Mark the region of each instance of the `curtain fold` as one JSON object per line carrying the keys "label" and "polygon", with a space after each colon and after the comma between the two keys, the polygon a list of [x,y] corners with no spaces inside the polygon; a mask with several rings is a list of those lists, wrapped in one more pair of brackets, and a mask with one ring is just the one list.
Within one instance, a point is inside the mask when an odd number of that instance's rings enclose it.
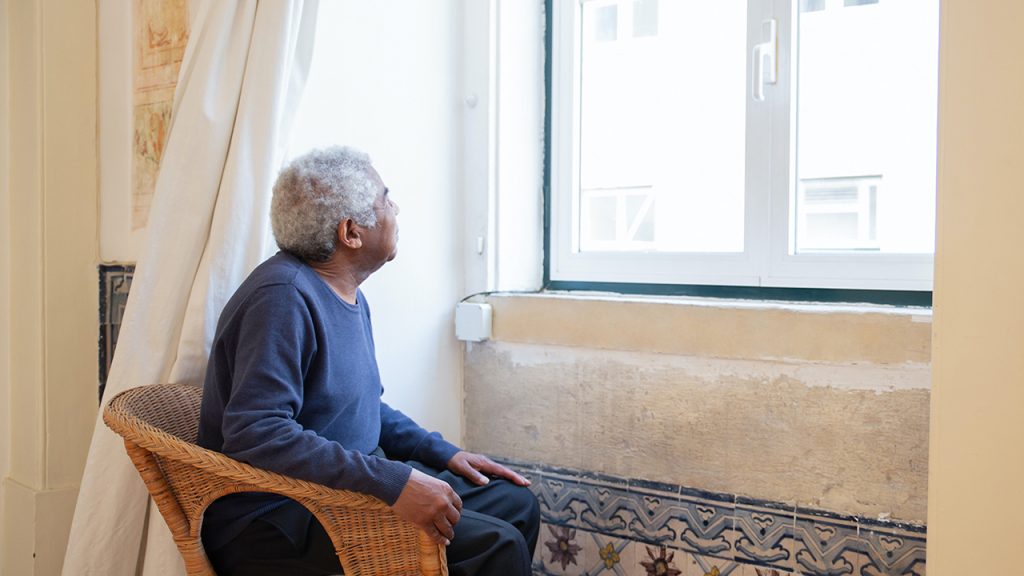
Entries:
{"label": "curtain fold", "polygon": [[[284,158],[295,110],[300,100],[312,55],[318,0],[200,0],[180,73],[171,125],[152,204],[145,245],[139,258],[103,400],[127,388],[161,382],[201,382],[218,314],[236,287],[265,256],[270,243],[269,210],[272,183]],[[154,506],[147,517],[148,493],[124,451],[123,442],[97,418],[62,571],[67,576],[155,575],[184,574],[184,568],[164,521]]]}

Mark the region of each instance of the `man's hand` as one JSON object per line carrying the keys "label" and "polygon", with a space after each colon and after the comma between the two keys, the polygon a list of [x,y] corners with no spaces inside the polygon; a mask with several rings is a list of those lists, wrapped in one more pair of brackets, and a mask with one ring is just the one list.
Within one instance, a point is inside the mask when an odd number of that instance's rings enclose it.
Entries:
{"label": "man's hand", "polygon": [[439,544],[447,546],[454,536],[454,526],[459,520],[461,516],[462,502],[460,498],[448,484],[425,474],[414,468],[408,480],[392,508],[399,517],[414,524],[423,530],[435,541]]}
{"label": "man's hand", "polygon": [[464,451],[460,451],[449,460],[448,465],[449,470],[466,478],[478,485],[488,484],[489,478],[485,475],[490,475],[507,479],[520,486],[529,486],[530,482],[525,478],[504,466],[494,462],[486,456]]}

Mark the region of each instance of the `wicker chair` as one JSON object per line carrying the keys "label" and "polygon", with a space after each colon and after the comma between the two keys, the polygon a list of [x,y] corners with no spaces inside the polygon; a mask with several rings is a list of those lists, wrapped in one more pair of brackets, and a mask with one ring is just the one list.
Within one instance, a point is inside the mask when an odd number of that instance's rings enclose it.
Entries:
{"label": "wicker chair", "polygon": [[204,510],[219,497],[235,492],[269,492],[289,497],[309,509],[330,535],[345,575],[448,575],[444,550],[413,525],[397,518],[388,506],[379,500],[363,494],[339,490],[261,470],[195,445],[202,389],[184,384],[161,384],[134,388],[114,396],[104,411],[104,423],[124,438],[126,449],[169,527],[190,575],[215,576],[199,537]]}

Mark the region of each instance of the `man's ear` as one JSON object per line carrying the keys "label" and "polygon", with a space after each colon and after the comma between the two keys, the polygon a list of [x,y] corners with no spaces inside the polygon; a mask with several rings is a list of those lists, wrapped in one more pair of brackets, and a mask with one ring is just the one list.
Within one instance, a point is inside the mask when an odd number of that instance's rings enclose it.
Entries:
{"label": "man's ear", "polygon": [[341,221],[338,226],[337,233],[337,237],[339,245],[343,245],[351,249],[357,249],[362,246],[361,229],[353,220],[349,218]]}

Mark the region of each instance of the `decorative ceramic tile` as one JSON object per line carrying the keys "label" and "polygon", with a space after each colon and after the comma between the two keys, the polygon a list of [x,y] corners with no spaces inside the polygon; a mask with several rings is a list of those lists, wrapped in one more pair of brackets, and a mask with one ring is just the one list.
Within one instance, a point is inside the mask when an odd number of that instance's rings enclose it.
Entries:
{"label": "decorative ceramic tile", "polygon": [[635,548],[636,559],[642,569],[639,573],[645,576],[687,576],[682,572],[687,566],[687,554],[682,551],[660,546],[655,546],[638,543]]}
{"label": "decorative ceramic tile", "polygon": [[715,556],[728,559],[733,557],[735,544],[734,519],[735,504],[731,498],[724,495],[683,488],[680,498],[680,507],[682,511],[678,518],[678,524],[674,524],[678,530],[676,545],[689,552],[702,556]]}
{"label": "decorative ceramic tile", "polygon": [[637,566],[634,546],[635,542],[594,532],[581,532],[583,541],[583,554],[585,570],[581,574],[587,576],[607,575],[626,576],[633,576],[637,574],[635,567]]}
{"label": "decorative ceramic tile", "polygon": [[598,574],[609,576],[613,574],[617,576],[633,576],[637,573],[635,568],[636,560],[634,549],[636,542],[630,540],[583,530],[579,530],[576,535],[582,549],[578,558],[580,565],[572,570],[572,574],[578,574],[582,576],[594,576]]}
{"label": "decorative ceramic tile", "polygon": [[534,561],[535,573],[555,575],[577,575],[581,573],[583,561],[583,548],[581,544],[585,535],[574,528],[546,524],[542,524]]}
{"label": "decorative ceramic tile", "polygon": [[817,576],[835,576],[854,575],[862,562],[857,522],[854,517],[801,509],[797,509],[794,537],[794,566],[802,574]]}
{"label": "decorative ceramic tile", "polygon": [[584,505],[579,511],[580,526],[591,531],[637,539],[633,531],[639,513],[639,496],[628,492],[628,483],[590,479],[580,483],[580,488],[583,493],[579,502]]}
{"label": "decorative ceramic tile", "polygon": [[540,475],[539,481],[535,482],[532,487],[538,498],[543,521],[555,524],[578,526],[578,506],[573,506],[574,502],[578,504],[581,499],[585,500],[588,495],[580,493],[578,480],[570,476],[543,471]]}
{"label": "decorative ceramic tile", "polygon": [[652,570],[680,569],[680,576],[777,576],[794,573],[813,576],[925,576],[926,532],[924,526],[895,522],[883,522],[812,509],[798,509],[784,504],[636,479],[629,480],[593,473],[508,462],[508,466],[532,478],[531,489],[539,498],[544,525],[534,562],[535,574],[586,576],[608,574],[645,576]]}
{"label": "decorative ceramic tile", "polygon": [[134,265],[101,265],[98,270],[99,276],[99,386],[98,395],[101,400],[116,345],[120,327],[135,269]]}
{"label": "decorative ceramic tile", "polygon": [[925,572],[926,550],[925,533],[922,527],[896,523],[885,523],[862,520],[860,526],[860,539],[863,547],[864,561],[859,573],[860,576],[922,576]]}
{"label": "decorative ceramic tile", "polygon": [[529,487],[530,491],[536,496],[538,496],[540,489],[539,482],[540,484],[541,475],[540,471],[534,468],[530,468],[515,466],[508,466],[508,467],[528,480],[530,484]]}
{"label": "decorative ceramic tile", "polygon": [[772,505],[768,503],[740,498],[737,502],[735,513],[735,528],[738,533],[735,545],[735,558],[741,561],[771,568],[786,569],[793,569],[792,555],[795,510],[782,505]]}
{"label": "decorative ceramic tile", "polygon": [[670,545],[677,538],[678,532],[670,527],[670,521],[681,516],[682,512],[679,499],[679,487],[666,484],[635,479],[630,479],[628,488],[632,499],[632,518],[628,526],[631,537],[650,543],[656,543],[660,545]]}
{"label": "decorative ceramic tile", "polygon": [[746,568],[744,565],[733,560],[729,560],[715,557],[709,557],[698,555],[688,554],[686,562],[689,563],[683,572],[683,576],[747,576],[744,572]]}

